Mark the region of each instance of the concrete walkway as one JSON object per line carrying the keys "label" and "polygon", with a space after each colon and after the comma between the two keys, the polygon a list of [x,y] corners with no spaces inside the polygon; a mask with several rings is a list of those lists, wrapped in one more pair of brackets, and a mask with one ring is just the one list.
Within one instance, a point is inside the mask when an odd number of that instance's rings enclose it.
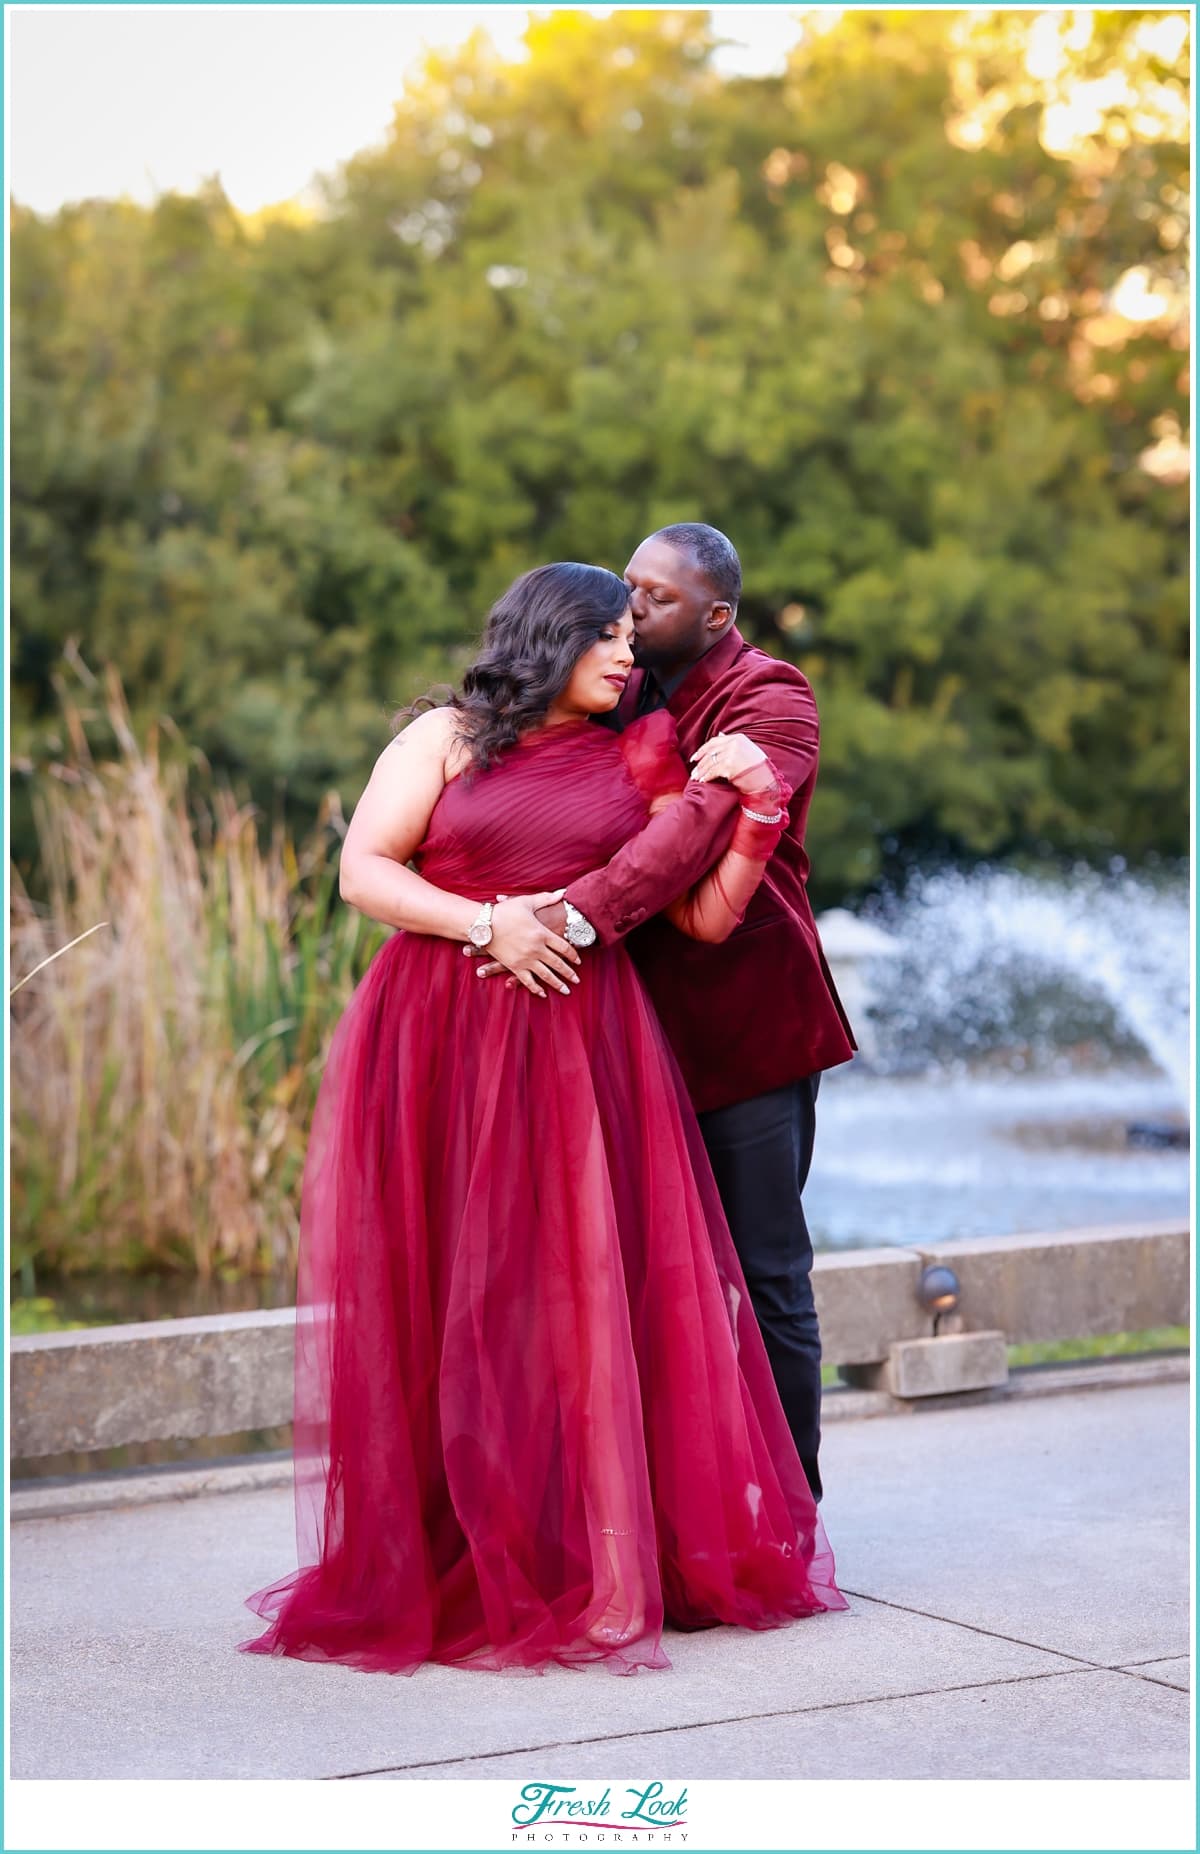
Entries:
{"label": "concrete walkway", "polygon": [[239,1600],[294,1563],[290,1494],[276,1488],[15,1524],[12,1535],[12,1776],[19,1778],[602,1778],[645,1770],[658,1778],[1186,1778],[1189,1716],[1188,1389],[1163,1383],[829,1424],[823,1459],[829,1493],[822,1508],[852,1609],[763,1635],[727,1630],[664,1638],[674,1671],[617,1680],[598,1668],[517,1678],[428,1667],[408,1679],[236,1654],[233,1646],[259,1626]]}

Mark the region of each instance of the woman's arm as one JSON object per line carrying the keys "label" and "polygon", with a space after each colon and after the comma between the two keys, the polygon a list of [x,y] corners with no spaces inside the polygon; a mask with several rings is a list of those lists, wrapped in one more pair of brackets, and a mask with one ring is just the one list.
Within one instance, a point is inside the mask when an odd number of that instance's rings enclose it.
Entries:
{"label": "woman's arm", "polygon": [[[381,752],[348,829],[341,856],[339,886],[342,899],[376,921],[413,932],[467,943],[469,930],[480,912],[480,902],[442,890],[405,866],[423,840],[439,795],[465,755],[452,710],[440,707],[421,714]],[[538,980],[566,993],[579,957],[567,942],[537,921],[531,909],[512,903],[496,907],[489,952],[540,997],[545,995]],[[535,898],[535,905],[550,899],[548,895]]]}
{"label": "woman's arm", "polygon": [[455,746],[451,711],[433,708],[419,716],[381,752],[350,823],[341,855],[339,886],[342,899],[366,915],[389,926],[465,942],[480,903],[439,889],[405,866],[423,840],[434,808],[447,780],[447,760]]}

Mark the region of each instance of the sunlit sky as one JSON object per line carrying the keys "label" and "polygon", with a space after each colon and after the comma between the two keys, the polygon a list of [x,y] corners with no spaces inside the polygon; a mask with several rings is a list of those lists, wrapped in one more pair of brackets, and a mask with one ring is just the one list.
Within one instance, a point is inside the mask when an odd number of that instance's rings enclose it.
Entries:
{"label": "sunlit sky", "polygon": [[[144,202],[171,188],[189,191],[215,172],[235,206],[246,213],[302,193],[312,177],[385,137],[404,74],[430,45],[456,45],[482,24],[503,51],[516,55],[530,9],[516,6],[235,6],[199,7],[9,7],[9,186],[16,200],[43,212],[84,197],[125,195]],[[800,29],[787,6],[726,6],[711,9],[717,30],[734,42],[722,56],[723,67],[757,74],[776,67]]]}

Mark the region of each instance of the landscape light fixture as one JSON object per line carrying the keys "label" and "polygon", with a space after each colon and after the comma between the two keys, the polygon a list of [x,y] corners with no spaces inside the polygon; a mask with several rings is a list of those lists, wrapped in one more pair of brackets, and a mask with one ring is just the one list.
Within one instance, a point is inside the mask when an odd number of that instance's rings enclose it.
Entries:
{"label": "landscape light fixture", "polygon": [[946,1265],[929,1265],[922,1270],[917,1286],[917,1297],[923,1307],[933,1315],[933,1331],[937,1335],[942,1316],[952,1312],[958,1307],[960,1295],[959,1281],[953,1270]]}

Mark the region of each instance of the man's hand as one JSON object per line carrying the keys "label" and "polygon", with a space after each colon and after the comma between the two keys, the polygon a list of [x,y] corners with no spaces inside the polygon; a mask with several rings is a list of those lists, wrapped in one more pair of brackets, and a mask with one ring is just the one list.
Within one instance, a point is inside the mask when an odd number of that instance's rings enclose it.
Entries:
{"label": "man's hand", "polygon": [[487,947],[488,961],[477,972],[482,977],[502,968],[538,997],[546,998],[545,984],[567,996],[579,979],[574,969],[581,962],[577,950],[546,922],[558,912],[565,926],[565,914],[557,890],[521,897],[501,897],[492,916],[492,937]]}
{"label": "man's hand", "polygon": [[553,900],[548,905],[536,907],[535,912],[538,919],[554,933],[560,936],[565,935],[566,921],[566,910],[563,900]]}

